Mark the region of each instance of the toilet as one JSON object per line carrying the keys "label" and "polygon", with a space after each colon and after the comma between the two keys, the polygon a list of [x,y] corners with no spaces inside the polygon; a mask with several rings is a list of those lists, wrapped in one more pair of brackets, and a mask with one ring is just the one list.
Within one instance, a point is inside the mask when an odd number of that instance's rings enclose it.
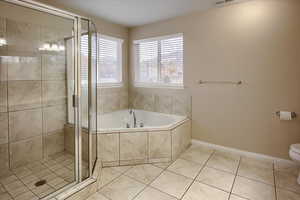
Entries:
{"label": "toilet", "polygon": [[[292,144],[290,147],[289,154],[290,158],[297,164],[300,165],[300,144]],[[300,173],[297,180],[298,184],[300,184]]]}

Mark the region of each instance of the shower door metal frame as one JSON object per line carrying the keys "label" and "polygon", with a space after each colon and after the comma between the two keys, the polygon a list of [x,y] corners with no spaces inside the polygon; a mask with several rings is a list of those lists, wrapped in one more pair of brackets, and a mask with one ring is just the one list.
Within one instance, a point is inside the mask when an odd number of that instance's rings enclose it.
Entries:
{"label": "shower door metal frame", "polygon": [[[75,128],[75,182],[71,183],[47,196],[42,199],[49,199],[54,197],[69,189],[73,188],[75,186],[79,186],[75,190],[92,183],[96,181],[92,176],[92,172],[89,170],[89,176],[86,180],[82,181],[82,134],[81,111],[81,68],[80,70],[81,62],[81,21],[84,20],[88,21],[90,25],[92,22],[90,18],[79,15],[66,11],[47,5],[42,3],[36,2],[32,0],[2,0],[5,2],[31,9],[56,16],[65,18],[73,20],[73,27],[74,31],[73,35],[74,39],[74,47],[72,53],[74,57],[74,71],[75,77],[74,82],[74,94],[76,101],[76,106],[74,106],[75,120],[74,118]],[[89,133],[89,152],[91,152],[91,146],[90,148],[92,138]],[[88,92],[88,99],[94,97],[94,93]],[[92,77],[89,77],[88,81],[88,85],[92,85]],[[91,164],[91,153],[89,153],[89,167]],[[91,110],[92,105],[89,104],[89,110]],[[91,66],[89,66],[89,71],[92,71]],[[91,60],[91,54],[89,54],[89,60]],[[72,190],[69,194],[73,194]],[[88,170],[92,169],[90,166]],[[64,197],[58,197],[59,199]],[[91,43],[88,44],[91,45]]]}

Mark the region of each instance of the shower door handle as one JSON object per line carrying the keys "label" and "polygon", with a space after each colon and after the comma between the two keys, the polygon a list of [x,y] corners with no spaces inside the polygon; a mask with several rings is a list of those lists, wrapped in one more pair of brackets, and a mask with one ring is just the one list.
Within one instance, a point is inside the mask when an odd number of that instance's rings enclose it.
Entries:
{"label": "shower door handle", "polygon": [[72,98],[72,104],[74,108],[78,107],[78,99],[77,95],[74,95],[73,93]]}

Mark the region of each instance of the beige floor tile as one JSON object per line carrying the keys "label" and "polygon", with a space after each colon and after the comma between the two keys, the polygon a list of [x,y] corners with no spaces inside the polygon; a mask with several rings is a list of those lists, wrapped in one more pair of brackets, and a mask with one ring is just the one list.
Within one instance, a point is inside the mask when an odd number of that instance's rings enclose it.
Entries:
{"label": "beige floor tile", "polygon": [[86,200],[110,200],[106,198],[106,197],[99,193],[96,193],[92,195]]}
{"label": "beige floor tile", "polygon": [[2,185],[1,183],[0,186],[0,194],[3,193],[7,192],[6,191]]}
{"label": "beige floor tile", "polygon": [[176,200],[176,198],[162,192],[155,189],[151,187],[148,187],[136,197],[135,200]]}
{"label": "beige floor tile", "polygon": [[151,164],[162,169],[166,169],[168,167],[173,163],[171,162],[165,162],[161,163],[157,163]]}
{"label": "beige floor tile", "polygon": [[277,189],[277,200],[300,200],[300,195],[293,192],[280,189]]}
{"label": "beige floor tile", "polygon": [[256,200],[275,200],[275,189],[273,186],[269,185],[259,182],[255,181],[245,178],[241,177],[237,177],[235,181],[232,193],[242,197],[244,198]]}
{"label": "beige floor tile", "polygon": [[156,167],[150,164],[146,164],[144,165],[139,165],[135,166],[128,170],[125,174],[130,177],[139,181],[143,182],[144,184],[148,184],[152,182],[155,178],[159,176],[163,170],[163,169]]}
{"label": "beige floor tile", "polygon": [[229,199],[230,200],[248,200],[246,199],[235,195],[231,195]]}
{"label": "beige floor tile", "polygon": [[13,200],[13,198],[7,193],[1,193],[0,196],[0,200]]}
{"label": "beige floor tile", "polygon": [[214,151],[213,149],[201,146],[198,146],[194,145],[192,146],[179,157],[186,160],[194,161],[200,164],[204,164],[209,158]]}
{"label": "beige floor tile", "polygon": [[257,158],[247,157],[243,156],[241,159],[241,165],[242,163],[253,166],[260,168],[263,168],[273,170],[273,161],[271,160]]}
{"label": "beige floor tile", "polygon": [[120,176],[121,174],[122,173],[111,168],[103,168],[100,175],[100,181],[98,186],[99,190],[101,188],[112,181],[116,178]]}
{"label": "beige floor tile", "polygon": [[21,168],[14,169],[13,171],[16,175],[18,178],[22,178],[28,176],[32,174],[32,171],[25,167],[21,167]]}
{"label": "beige floor tile", "polygon": [[132,168],[132,166],[119,166],[117,167],[110,167],[113,169],[122,173],[123,173]]}
{"label": "beige floor tile", "polygon": [[49,181],[47,181],[47,185],[48,183],[51,187],[55,187],[55,186],[60,184],[60,183],[64,182],[64,179],[60,177],[57,177]]}
{"label": "beige floor tile", "polygon": [[18,180],[18,178],[14,175],[9,175],[11,176],[4,177],[0,179],[0,183],[4,185],[5,185],[9,184]]}
{"label": "beige floor tile", "polygon": [[235,176],[233,174],[218,170],[211,168],[205,167],[201,172],[197,178],[196,180],[203,183],[216,187],[229,192],[231,191]]}
{"label": "beige floor tile", "polygon": [[55,189],[57,190],[62,188],[69,184],[69,182],[65,181],[62,182],[54,186]]}
{"label": "beige floor tile", "polygon": [[298,175],[300,170],[300,166],[296,164],[292,161],[275,161],[274,163],[274,167],[275,171],[279,171],[284,172],[291,173],[297,176]]}
{"label": "beige floor tile", "polygon": [[188,188],[192,182],[193,180],[180,175],[175,174],[167,171],[165,171],[150,185],[153,187],[159,189],[159,190],[169,194],[178,198],[181,198],[184,193]]}
{"label": "beige floor tile", "polygon": [[33,189],[32,190],[33,193],[40,197],[43,196],[45,195],[43,194],[48,192],[46,191],[50,191],[52,188],[50,186],[45,184],[45,185],[40,186]]}
{"label": "beige floor tile", "polygon": [[203,165],[193,162],[181,159],[177,159],[174,163],[167,168],[167,170],[174,172],[178,174],[180,174],[193,179],[197,176],[201,169]]}
{"label": "beige floor tile", "polygon": [[276,186],[287,190],[293,191],[299,193],[300,193],[300,186],[297,182],[297,178],[298,176],[294,174],[290,173],[283,172],[277,171],[275,173],[275,180]]}
{"label": "beige floor tile", "polygon": [[227,152],[216,151],[212,156],[207,163],[207,166],[217,169],[223,170],[232,173],[236,173],[238,167],[240,156],[238,155]]}
{"label": "beige floor tile", "polygon": [[13,182],[9,184],[4,185],[5,189],[9,192],[10,196],[11,194],[14,198],[15,197],[25,192],[29,191],[29,189],[20,181],[16,181],[14,182]]}
{"label": "beige floor tile", "polygon": [[131,199],[135,196],[141,191],[145,188],[145,185],[130,178],[126,176],[121,176],[113,181],[113,182],[104,187],[100,190],[100,193],[112,200],[118,200]]}
{"label": "beige floor tile", "polygon": [[31,192],[29,191],[27,192],[26,192],[16,197],[15,196],[15,200],[35,200],[40,199]]}
{"label": "beige floor tile", "polygon": [[194,182],[185,195],[184,194],[183,200],[224,200],[228,200],[229,194],[229,193],[217,189],[198,182]]}
{"label": "beige floor tile", "polygon": [[269,184],[274,185],[274,178],[273,167],[273,163],[268,161],[260,160],[249,158],[242,157],[238,171],[238,175],[252,179],[263,182]]}
{"label": "beige floor tile", "polygon": [[55,191],[53,188],[51,188],[47,190],[36,195],[40,198],[43,198],[49,195]]}
{"label": "beige floor tile", "polygon": [[24,177],[21,178],[21,181],[26,185],[32,182],[40,180],[39,179],[39,178],[32,174],[31,175]]}
{"label": "beige floor tile", "polygon": [[9,194],[14,197],[15,197],[24,193],[28,192],[29,190],[27,187],[23,186],[21,187],[19,187],[12,190],[8,190]]}

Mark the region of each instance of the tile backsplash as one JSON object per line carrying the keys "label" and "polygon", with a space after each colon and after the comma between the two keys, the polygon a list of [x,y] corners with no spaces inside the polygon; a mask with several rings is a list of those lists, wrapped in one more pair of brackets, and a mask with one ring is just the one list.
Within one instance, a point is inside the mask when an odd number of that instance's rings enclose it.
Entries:
{"label": "tile backsplash", "polygon": [[125,85],[124,87],[106,88],[98,88],[97,95],[98,95],[97,102],[97,113],[100,114],[111,112],[124,109],[128,109],[129,103],[128,89]]}
{"label": "tile backsplash", "polygon": [[170,114],[182,115],[187,116],[191,118],[191,113],[192,99],[188,92],[184,90],[170,89],[164,89],[142,88],[131,88],[129,95],[130,96],[129,101],[129,106],[136,109],[140,109],[155,112]]}

